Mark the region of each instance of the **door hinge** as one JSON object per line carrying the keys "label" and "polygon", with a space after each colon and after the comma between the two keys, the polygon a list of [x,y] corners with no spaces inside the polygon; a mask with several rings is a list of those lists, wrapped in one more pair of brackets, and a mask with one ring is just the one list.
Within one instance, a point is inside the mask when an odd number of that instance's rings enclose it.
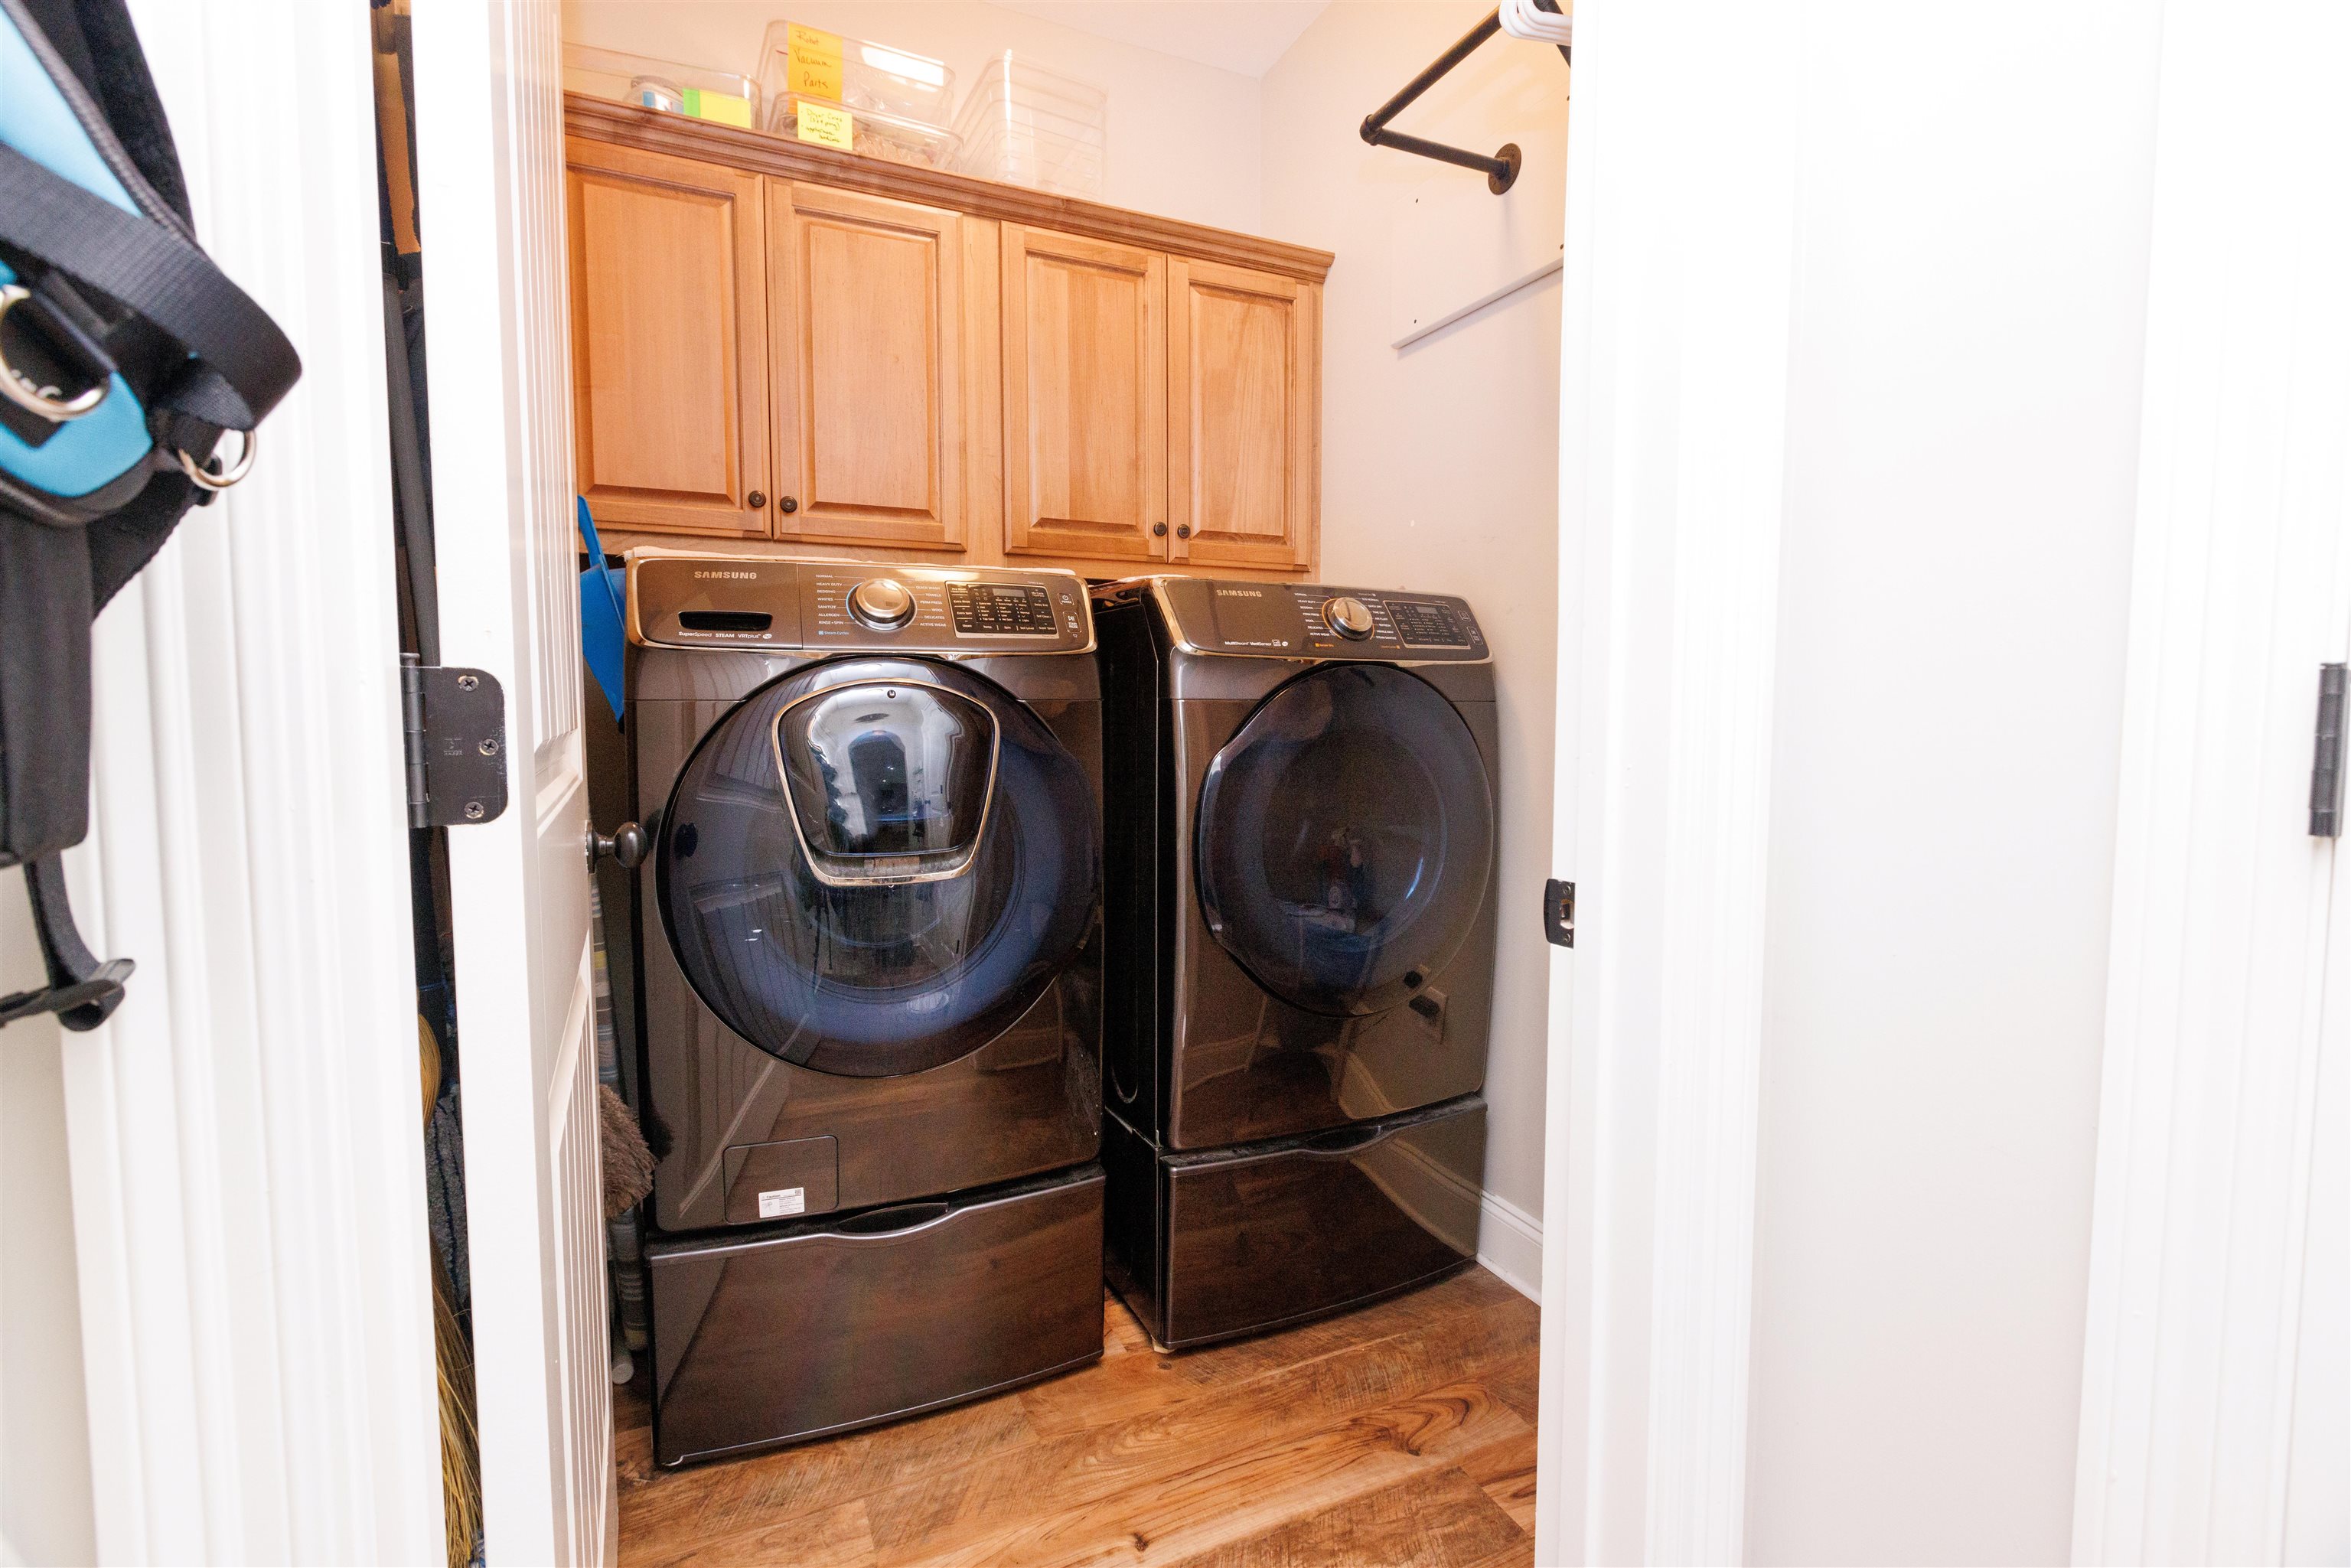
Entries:
{"label": "door hinge", "polygon": [[1546,937],[1553,945],[1572,948],[1575,946],[1575,883],[1553,879],[1545,883],[1543,916]]}
{"label": "door hinge", "polygon": [[498,818],[508,804],[503,690],[496,676],[476,669],[422,665],[406,654],[402,670],[403,736],[409,821],[413,828],[484,823]]}
{"label": "door hinge", "polygon": [[2331,838],[2340,836],[2343,786],[2344,727],[2346,686],[2346,667],[2345,663],[2328,663],[2321,665],[2309,812],[2309,833],[2314,836]]}

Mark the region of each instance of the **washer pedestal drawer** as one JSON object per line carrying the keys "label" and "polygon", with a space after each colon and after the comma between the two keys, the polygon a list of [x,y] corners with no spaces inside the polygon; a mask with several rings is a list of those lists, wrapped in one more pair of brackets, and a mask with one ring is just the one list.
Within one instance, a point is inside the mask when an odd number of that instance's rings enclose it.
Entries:
{"label": "washer pedestal drawer", "polygon": [[1104,1183],[1101,1167],[1092,1164],[1020,1182],[844,1216],[832,1214],[755,1233],[660,1242],[648,1249],[653,1323],[655,1458],[667,1467],[865,1427],[995,1392],[1096,1360],[1102,1354],[1101,1247]]}
{"label": "washer pedestal drawer", "polygon": [[1442,1276],[1475,1260],[1481,1192],[1486,1103],[1470,1094],[1436,1106],[1313,1134],[1201,1151],[1164,1152],[1111,1115],[1104,1118],[1103,1159],[1112,1184],[1106,1249],[1109,1279],[1159,1344],[1175,1349],[1244,1334],[1349,1308]]}

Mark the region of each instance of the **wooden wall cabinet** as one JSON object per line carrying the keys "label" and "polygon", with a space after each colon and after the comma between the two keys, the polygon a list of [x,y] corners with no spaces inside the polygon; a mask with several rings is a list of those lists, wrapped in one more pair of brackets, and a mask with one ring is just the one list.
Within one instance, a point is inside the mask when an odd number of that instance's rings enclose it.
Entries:
{"label": "wooden wall cabinet", "polygon": [[572,137],[567,143],[567,217],[572,325],[576,484],[602,526],[726,538],[765,536],[768,442],[766,280],[768,254],[758,177],[704,162]]}
{"label": "wooden wall cabinet", "polygon": [[967,543],[964,284],[961,217],[953,212],[798,182],[768,181],[771,368],[777,413],[773,454],[774,538],[810,543],[887,545],[959,552]]}
{"label": "wooden wall cabinet", "polygon": [[603,530],[623,548],[636,535],[693,535],[856,558],[1056,563],[1103,577],[1175,566],[1276,576],[1312,570],[1318,549],[1321,284],[1329,254],[573,96],[568,152],[579,482]]}
{"label": "wooden wall cabinet", "polygon": [[1320,469],[1320,288],[1288,277],[1207,261],[1175,258],[1168,267],[1168,513],[1175,525],[1172,559],[1189,566],[1291,568],[1310,565],[1316,556]]}
{"label": "wooden wall cabinet", "polygon": [[1156,252],[1004,223],[1000,239],[1000,315],[1003,360],[1004,544],[1008,555],[1045,554],[1140,564],[1167,559],[1165,256]]}

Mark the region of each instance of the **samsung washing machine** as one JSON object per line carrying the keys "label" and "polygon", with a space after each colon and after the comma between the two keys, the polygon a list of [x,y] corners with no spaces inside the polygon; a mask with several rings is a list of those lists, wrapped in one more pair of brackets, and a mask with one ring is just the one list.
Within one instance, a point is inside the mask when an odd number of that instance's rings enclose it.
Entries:
{"label": "samsung washing machine", "polygon": [[869,1425],[1061,1372],[1101,1354],[1101,711],[1085,586],[1072,574],[711,557],[644,549],[629,556],[625,742],[634,802],[651,847],[637,879],[634,994],[642,1112],[662,1154],[649,1210],[657,1233],[648,1253],[656,1459],[672,1466]]}
{"label": "samsung washing machine", "polygon": [[1346,1308],[1439,1276],[1474,1260],[1482,1179],[1485,1073],[1496,936],[1496,707],[1489,653],[1473,613],[1458,597],[1158,576],[1094,590],[1105,707],[1107,1267],[1111,1281],[1160,1345],[1181,1348]]}

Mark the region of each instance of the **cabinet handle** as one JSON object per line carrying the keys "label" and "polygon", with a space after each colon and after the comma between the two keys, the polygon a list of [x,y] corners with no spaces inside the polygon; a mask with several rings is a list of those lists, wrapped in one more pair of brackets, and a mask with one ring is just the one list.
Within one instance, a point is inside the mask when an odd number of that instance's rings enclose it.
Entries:
{"label": "cabinet handle", "polygon": [[1193,530],[1190,524],[1178,524],[1176,530],[1176,537],[1181,539],[1187,539],[1192,536]]}
{"label": "cabinet handle", "polygon": [[754,510],[765,508],[767,498],[762,491],[755,489],[747,493],[746,499],[747,507]]}
{"label": "cabinet handle", "polygon": [[952,1204],[945,1201],[935,1200],[908,1203],[862,1214],[830,1228],[838,1237],[884,1237],[903,1234],[938,1223],[956,1212]]}
{"label": "cabinet handle", "polygon": [[1151,525],[1151,533],[1155,537],[1164,537],[1167,532],[1167,526],[1163,520]]}
{"label": "cabinet handle", "polygon": [[1301,1146],[1301,1152],[1316,1155],[1349,1154],[1369,1146],[1386,1138],[1395,1129],[1372,1124],[1341,1128],[1306,1140]]}
{"label": "cabinet handle", "polygon": [[799,508],[799,503],[795,497],[786,496],[780,498],[778,504],[780,511],[786,514],[795,513]]}

